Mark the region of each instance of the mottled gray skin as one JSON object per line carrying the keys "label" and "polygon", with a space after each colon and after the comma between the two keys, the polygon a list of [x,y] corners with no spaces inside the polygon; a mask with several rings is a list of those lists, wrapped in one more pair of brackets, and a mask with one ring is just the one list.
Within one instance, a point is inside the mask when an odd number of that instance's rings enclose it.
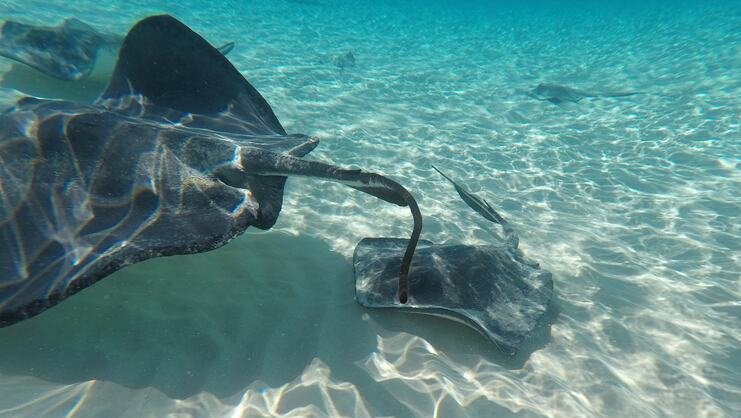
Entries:
{"label": "mottled gray skin", "polygon": [[[56,27],[35,26],[9,20],[0,25],[0,55],[17,62],[0,78],[0,87],[11,88],[36,97],[54,98],[91,103],[103,92],[111,76],[123,37],[99,31],[93,27],[75,18],[68,18]],[[218,49],[225,55],[235,46],[231,41]]]}
{"label": "mottled gray skin", "polygon": [[541,83],[529,93],[531,96],[540,100],[546,100],[557,105],[564,102],[578,102],[583,98],[606,97],[622,97],[640,94],[639,92],[589,92],[555,84],[551,84]]}
{"label": "mottled gray skin", "polygon": [[[41,312],[122,267],[152,257],[208,251],[223,245],[250,226],[267,229],[275,223],[282,205],[283,188],[287,175],[300,175],[340,182],[397,205],[417,207],[412,197],[402,186],[380,175],[300,159],[318,144],[304,135],[287,135],[267,102],[213,46],[169,15],[146,18],[133,27],[121,45],[120,57],[108,88],[92,106],[65,101],[24,98],[0,116],[0,326],[10,325]],[[415,248],[410,244],[409,260]],[[167,44],[168,48],[150,48]]]}
{"label": "mottled gray skin", "polygon": [[102,48],[118,49],[122,38],[118,36],[100,32],[91,26],[75,18],[71,18],[63,21],[59,26],[51,27],[35,26],[13,21],[5,21],[0,28],[0,55],[26,64],[48,75],[64,80],[78,80],[88,76],[92,72],[98,52]]}
{"label": "mottled gray skin", "polygon": [[[0,56],[15,60],[25,64],[45,74],[62,80],[73,81],[82,79],[90,75],[95,67],[96,58],[101,50],[108,49],[117,52],[124,37],[113,34],[102,32],[87,24],[75,18],[68,18],[56,27],[35,26],[9,20],[4,22],[0,29]],[[233,49],[234,43],[230,42],[218,48],[221,53],[225,55]]]}
{"label": "mottled gray skin", "polygon": [[467,245],[440,245],[424,240],[420,241],[413,260],[409,277],[409,300],[404,305],[394,299],[395,286],[398,280],[393,273],[398,269],[407,240],[388,238],[367,238],[361,241],[356,248],[353,259],[356,281],[356,299],[361,305],[372,308],[386,308],[439,316],[464,323],[481,333],[503,352],[511,354],[517,353],[536,328],[545,321],[550,310],[553,293],[552,273],[540,269],[538,264],[526,259],[518,247],[517,233],[485,200],[474,195],[435,168],[442,175],[451,182],[464,202],[487,220],[501,225],[505,232],[505,242],[500,244],[471,246]]}

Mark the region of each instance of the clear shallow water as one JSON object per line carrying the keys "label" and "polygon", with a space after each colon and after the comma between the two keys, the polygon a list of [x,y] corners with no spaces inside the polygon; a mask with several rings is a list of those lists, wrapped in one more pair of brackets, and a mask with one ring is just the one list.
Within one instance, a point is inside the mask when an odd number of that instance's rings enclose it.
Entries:
{"label": "clear shallow water", "polygon": [[[52,23],[70,15],[122,34],[138,18],[161,11],[171,13],[216,44],[231,40],[237,43],[229,58],[266,98],[288,131],[315,135],[323,141],[310,158],[376,170],[399,181],[415,193],[426,219],[423,237],[438,242],[483,243],[490,239],[481,222],[429,166],[433,163],[488,198],[519,230],[523,251],[553,273],[561,310],[546,345],[517,368],[500,356],[474,331],[439,320],[364,310],[354,303],[350,258],[355,244],[365,236],[406,236],[410,225],[409,214],[338,186],[301,179],[289,180],[283,214],[271,233],[249,232],[220,250],[200,255],[152,260],[123,270],[41,316],[0,331],[0,416],[433,416],[735,416],[741,409],[740,245],[741,181],[740,173],[741,6],[740,2],[619,2],[597,7],[588,2],[507,4],[456,3],[330,2],[331,7],[293,2],[181,2],[59,3],[7,0],[0,5],[0,17]],[[523,94],[542,81],[586,89],[631,90],[647,94],[617,99],[589,99],[556,107]],[[330,59],[351,48],[357,66],[340,71]]]}

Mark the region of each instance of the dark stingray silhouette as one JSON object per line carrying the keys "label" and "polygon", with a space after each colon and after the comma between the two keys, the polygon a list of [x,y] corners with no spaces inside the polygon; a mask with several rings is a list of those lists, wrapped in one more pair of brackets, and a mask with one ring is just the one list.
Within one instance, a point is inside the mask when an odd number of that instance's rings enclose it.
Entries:
{"label": "dark stingray silhouette", "polygon": [[642,94],[639,92],[591,92],[580,90],[565,86],[554,84],[541,83],[529,93],[530,96],[541,100],[551,101],[551,103],[558,104],[565,102],[572,102],[576,103],[585,98],[608,97],[622,97]]}
{"label": "dark stingray silhouette", "polygon": [[403,286],[421,227],[421,216],[412,195],[396,182],[379,175],[301,159],[318,144],[303,134],[288,135],[265,100],[216,48],[174,18],[164,15],[146,18],[135,25],[123,40],[115,70],[107,89],[92,106],[65,101],[24,98],[0,116],[0,326],[12,324],[39,313],[124,266],[154,257],[207,251],[223,245],[250,226],[267,229],[275,223],[280,211],[286,175],[300,175],[340,182],[391,203],[411,208],[416,223],[399,273],[400,297],[407,298]]}
{"label": "dark stingray silhouette", "polygon": [[404,305],[395,300],[397,270],[402,262],[402,254],[409,240],[385,238],[365,238],[356,246],[353,261],[356,278],[356,299],[361,305],[372,308],[389,308],[439,316],[461,322],[480,332],[505,353],[518,353],[536,329],[545,323],[550,316],[553,285],[551,273],[540,269],[538,264],[526,259],[518,247],[517,233],[485,200],[474,195],[434,167],[433,167],[454,185],[455,189],[466,204],[487,219],[502,226],[506,237],[504,244],[480,245],[438,245],[426,240],[420,240],[413,260],[409,277],[409,301]]}
{"label": "dark stingray silhouette", "polygon": [[[91,102],[98,97],[108,83],[116,61],[117,52],[123,40],[122,36],[103,32],[76,18],[68,18],[56,27],[37,26],[9,20],[4,22],[0,28],[0,55],[18,62],[23,65],[15,65],[3,76],[0,86],[15,89],[27,94],[39,97],[67,99]],[[225,55],[235,46],[232,41],[218,48]]]}
{"label": "dark stingray silhouette", "polygon": [[[106,49],[117,52],[124,37],[99,31],[90,25],[76,18],[68,18],[59,25],[54,27],[36,26],[8,20],[0,28],[0,55],[25,64],[50,76],[63,80],[74,81],[87,77],[92,73],[99,55]],[[227,54],[234,48],[234,43],[230,42],[218,48],[222,54]]]}
{"label": "dark stingray silhouette", "polygon": [[337,55],[333,57],[332,62],[334,65],[342,70],[346,68],[354,67],[356,64],[356,59],[352,51],[348,50],[347,52]]}

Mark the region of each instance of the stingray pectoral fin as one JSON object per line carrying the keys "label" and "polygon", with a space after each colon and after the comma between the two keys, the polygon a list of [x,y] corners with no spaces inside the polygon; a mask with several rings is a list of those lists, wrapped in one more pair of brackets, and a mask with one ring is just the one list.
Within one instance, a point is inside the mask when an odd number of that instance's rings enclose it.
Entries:
{"label": "stingray pectoral fin", "polygon": [[96,57],[102,37],[94,28],[72,17],[56,27],[36,26],[10,20],[6,20],[0,27],[0,55],[27,65],[49,76],[68,81],[74,81],[82,79],[90,75],[95,65]]}
{"label": "stingray pectoral fin", "polygon": [[217,49],[222,55],[226,55],[230,52],[231,52],[235,45],[235,43],[233,42],[229,42],[225,44],[217,48]]}
{"label": "stingray pectoral fin", "polygon": [[245,148],[240,151],[241,161],[248,162],[238,169],[249,175],[268,176],[300,176],[317,178],[341,183],[390,203],[402,206],[408,206],[411,210],[414,222],[413,230],[402,261],[399,278],[398,298],[401,303],[406,303],[408,296],[408,276],[412,258],[421,233],[422,223],[422,216],[416,201],[409,191],[398,183],[381,175],[356,169],[343,169],[335,166],[314,161],[300,159],[286,154],[267,152],[262,149]]}
{"label": "stingray pectoral fin", "polygon": [[[188,126],[224,131],[227,124],[223,122],[225,118],[217,118],[218,124],[208,123],[217,115],[226,116],[230,119],[239,121],[239,129],[233,123],[230,129],[241,133],[284,136],[286,133],[268,103],[262,96],[229,61],[223,54],[202,37],[170,15],[148,17],[136,24],[127,34],[119,50],[119,58],[109,84],[96,103],[107,108],[139,116],[141,110],[136,106],[129,108],[125,105],[130,101],[119,99],[130,97],[132,93],[144,97],[150,105],[144,111],[155,112],[159,109],[166,109],[194,115],[208,115],[212,118],[198,118]],[[167,48],[153,48],[152,45],[167,45]]]}

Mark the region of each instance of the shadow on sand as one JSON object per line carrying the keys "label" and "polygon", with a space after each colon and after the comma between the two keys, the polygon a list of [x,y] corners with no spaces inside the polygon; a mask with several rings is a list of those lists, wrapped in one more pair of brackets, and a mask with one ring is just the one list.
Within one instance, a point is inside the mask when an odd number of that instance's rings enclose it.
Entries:
{"label": "shadow on sand", "polygon": [[456,362],[482,358],[508,368],[520,368],[531,352],[548,342],[550,326],[544,325],[527,350],[513,357],[500,353],[478,333],[458,323],[422,315],[366,310],[354,303],[352,266],[346,258],[331,251],[324,241],[272,232],[246,234],[225,247],[208,253],[153,259],[124,269],[35,318],[0,330],[0,373],[6,376],[33,376],[52,382],[67,384],[95,380],[111,381],[130,388],[155,387],[171,398],[182,399],[204,391],[221,398],[236,394],[258,379],[274,387],[296,378],[315,357],[329,366],[335,379],[352,382],[362,390],[363,397],[380,399],[378,414],[404,414],[402,404],[387,400],[388,392],[357,365],[377,348],[378,335],[402,332],[420,336]]}

